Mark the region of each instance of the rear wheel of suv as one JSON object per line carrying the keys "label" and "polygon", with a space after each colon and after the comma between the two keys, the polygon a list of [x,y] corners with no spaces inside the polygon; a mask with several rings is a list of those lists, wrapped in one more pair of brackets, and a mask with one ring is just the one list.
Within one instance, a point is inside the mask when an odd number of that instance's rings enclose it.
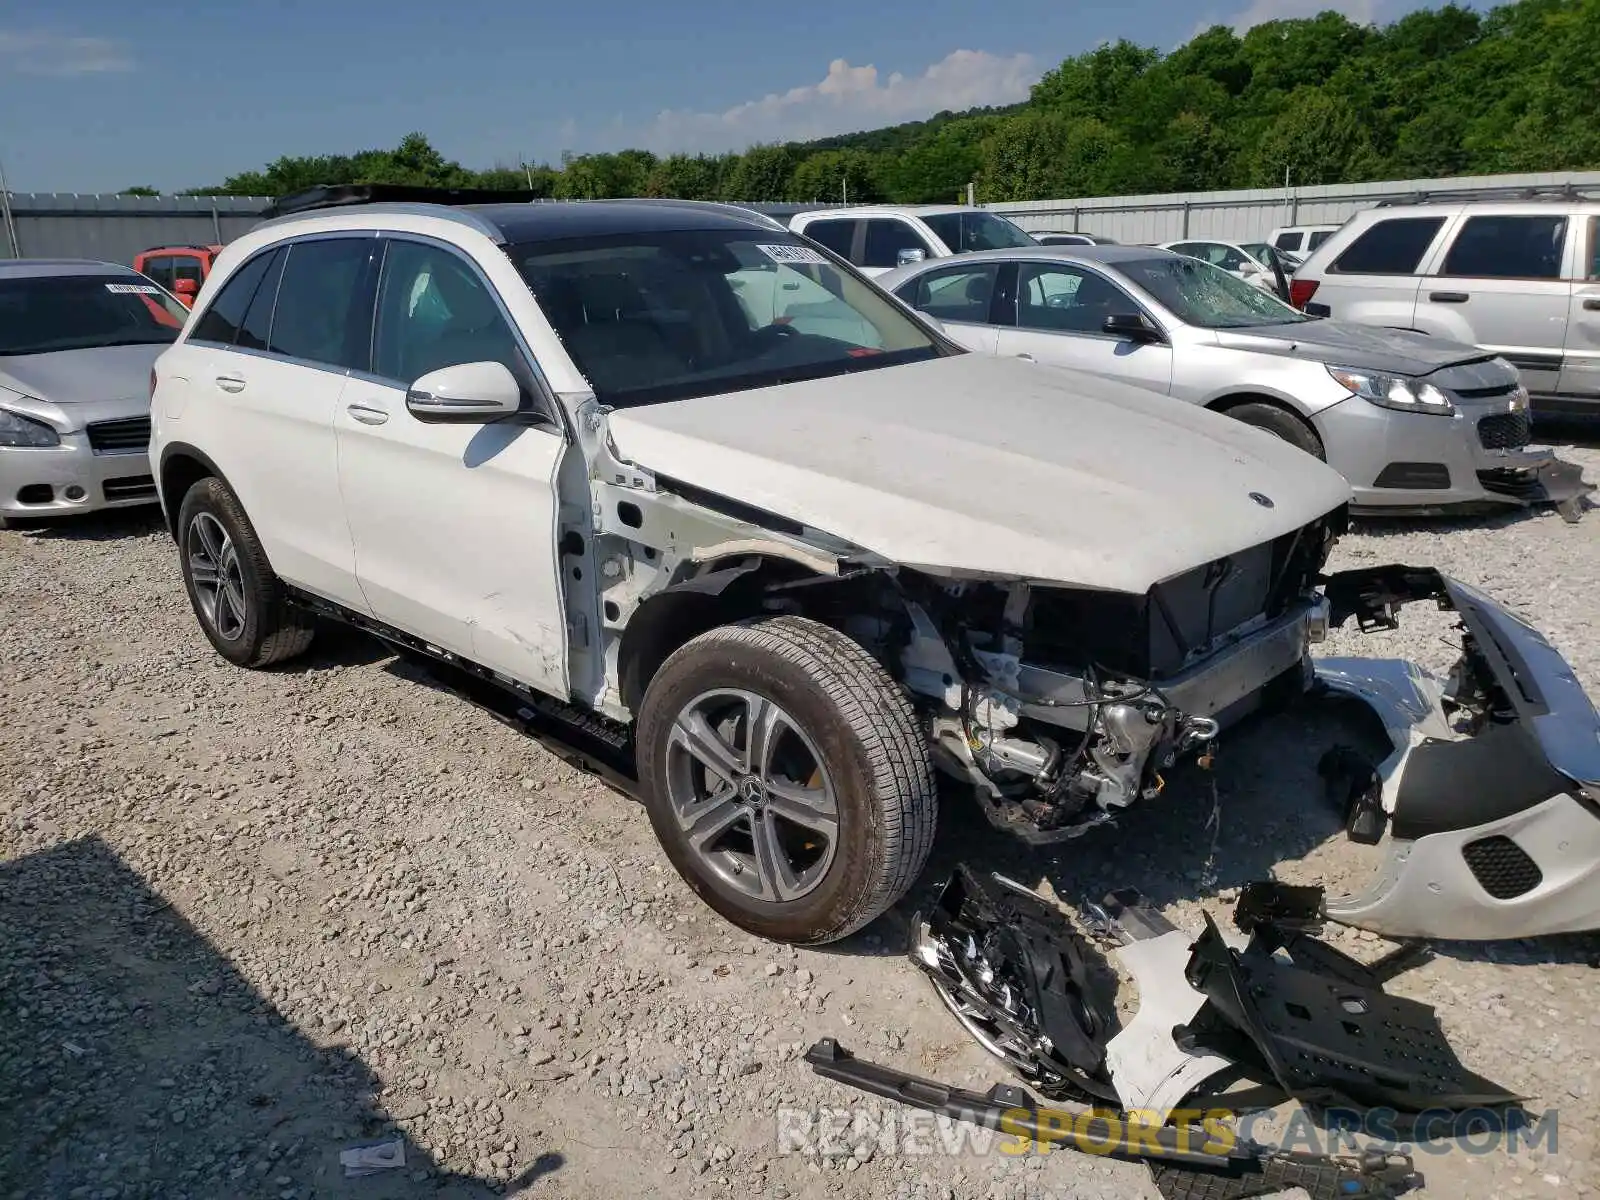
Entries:
{"label": "rear wheel of suv", "polygon": [[879,916],[911,887],[931,847],[938,809],[930,750],[909,701],[879,664],[858,644],[826,625],[782,615],[711,630],[677,650],[653,677],[640,708],[637,761],[652,825],[674,867],[707,904],[735,924],[760,936],[796,944],[818,944],[840,939]]}
{"label": "rear wheel of suv", "polygon": [[1258,402],[1247,402],[1225,409],[1227,415],[1277,436],[1309,454],[1326,461],[1325,449],[1316,431],[1300,417],[1272,405]]}
{"label": "rear wheel of suv", "polygon": [[176,523],[184,584],[201,627],[219,654],[239,666],[264,667],[298,656],[308,648],[314,635],[313,618],[290,605],[240,504],[228,487],[215,477],[197,481],[184,496]]}

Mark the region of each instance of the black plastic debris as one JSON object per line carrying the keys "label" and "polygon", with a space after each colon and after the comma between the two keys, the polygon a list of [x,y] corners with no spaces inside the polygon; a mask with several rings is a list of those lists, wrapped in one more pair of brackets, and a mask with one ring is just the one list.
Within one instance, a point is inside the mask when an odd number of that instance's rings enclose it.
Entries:
{"label": "black plastic debris", "polygon": [[962,865],[951,876],[933,906],[915,918],[910,958],[931,977],[942,1000],[965,1029],[982,1045],[1048,1098],[1075,1097],[1119,1104],[1105,1065],[1105,1043],[1116,1033],[1114,978],[1098,954],[1056,909],[1025,889],[990,876],[986,881]]}
{"label": "black plastic debris", "polygon": [[1041,1144],[1149,1165],[1158,1190],[1166,1200],[1242,1200],[1302,1187],[1313,1200],[1387,1200],[1424,1185],[1409,1156],[1374,1153],[1344,1158],[1281,1152],[1246,1141],[1213,1141],[1204,1130],[1190,1127],[1137,1127],[1125,1116],[1043,1109],[1023,1089],[997,1084],[981,1095],[859,1059],[831,1038],[816,1042],[804,1057],[818,1075],[882,1098]]}
{"label": "black plastic debris", "polygon": [[1173,1031],[1179,1045],[1222,1055],[1263,1078],[1275,1080],[1289,1095],[1314,1108],[1389,1108],[1400,1114],[1430,1110],[1509,1109],[1521,1098],[1464,1067],[1447,1042],[1432,1006],[1383,993],[1371,980],[1370,969],[1311,939],[1261,939],[1261,928],[1245,951],[1230,950],[1209,914],[1204,932],[1195,943],[1186,973],[1189,983],[1210,1001],[1187,1027]]}
{"label": "black plastic debris", "polygon": [[1267,925],[1283,931],[1314,934],[1320,932],[1326,922],[1322,909],[1323,889],[1319,887],[1287,885],[1272,881],[1251,882],[1242,887],[1234,915],[1235,926],[1243,933],[1253,933]]}
{"label": "black plastic debris", "polygon": [[1369,757],[1347,746],[1334,746],[1321,757],[1317,769],[1324,782],[1329,799],[1340,809],[1348,839],[1357,844],[1378,845],[1389,821],[1382,801],[1382,780],[1377,766]]}

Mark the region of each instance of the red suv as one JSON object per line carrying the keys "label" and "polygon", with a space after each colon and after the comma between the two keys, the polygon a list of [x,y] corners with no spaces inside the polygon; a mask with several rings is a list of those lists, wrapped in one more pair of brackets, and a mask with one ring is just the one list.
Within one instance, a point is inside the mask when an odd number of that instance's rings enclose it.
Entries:
{"label": "red suv", "polygon": [[191,305],[222,247],[218,245],[191,244],[147,249],[135,257],[132,266],[173,294],[187,306]]}

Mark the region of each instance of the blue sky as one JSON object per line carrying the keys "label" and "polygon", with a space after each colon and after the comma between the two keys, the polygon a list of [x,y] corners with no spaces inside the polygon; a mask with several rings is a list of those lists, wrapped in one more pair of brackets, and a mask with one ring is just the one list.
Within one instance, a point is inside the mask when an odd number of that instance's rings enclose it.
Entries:
{"label": "blue sky", "polygon": [[1001,0],[980,6],[964,0],[787,0],[779,5],[717,0],[492,3],[488,0],[280,0],[274,5],[237,3],[129,4],[126,0],[18,1],[0,16],[0,157],[13,191],[109,191],[139,183],[172,190],[212,183],[285,154],[332,153],[393,144],[412,129],[424,131],[445,154],[473,167],[639,144],[659,152],[740,149],[757,141],[826,135],[920,118],[942,109],[1020,100],[1040,73],[1067,57],[1119,36],[1170,49],[1208,23],[1250,24],[1334,7],[1359,20],[1387,20],[1421,4],[1413,0],[1124,0]]}

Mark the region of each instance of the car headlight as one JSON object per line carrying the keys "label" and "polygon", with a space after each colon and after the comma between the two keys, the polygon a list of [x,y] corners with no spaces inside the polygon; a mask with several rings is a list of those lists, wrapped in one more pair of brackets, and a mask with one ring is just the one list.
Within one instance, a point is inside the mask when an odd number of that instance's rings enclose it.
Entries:
{"label": "car headlight", "polygon": [[60,445],[59,433],[47,423],[0,408],[0,447],[46,447]]}
{"label": "car headlight", "polygon": [[1328,366],[1327,371],[1339,384],[1356,395],[1378,406],[1399,411],[1450,416],[1454,414],[1455,408],[1448,395],[1435,385],[1411,378],[1349,368]]}

